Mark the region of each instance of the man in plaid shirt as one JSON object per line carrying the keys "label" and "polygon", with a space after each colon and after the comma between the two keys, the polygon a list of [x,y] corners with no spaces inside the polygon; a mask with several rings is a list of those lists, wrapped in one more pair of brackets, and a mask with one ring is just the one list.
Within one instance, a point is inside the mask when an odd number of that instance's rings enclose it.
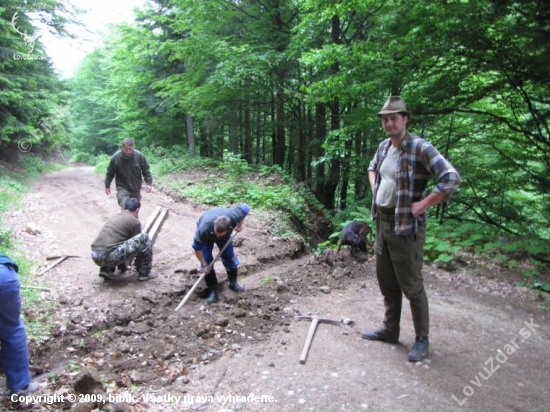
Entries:
{"label": "man in plaid shirt", "polygon": [[[416,337],[415,343],[409,355],[409,361],[416,362],[423,360],[429,353],[429,308],[422,275],[423,254],[426,224],[426,212],[428,208],[443,201],[448,201],[460,184],[460,176],[456,170],[430,143],[408,131],[407,126],[410,115],[402,98],[398,96],[390,96],[379,113],[384,130],[388,138],[382,142],[369,166],[369,180],[373,193],[372,216],[377,222],[375,246],[377,278],[381,292],[384,298],[385,314],[382,328],[363,332],[362,337],[366,339],[397,343],[399,338],[402,301],[403,294],[407,297],[410,303]],[[435,188],[427,195],[426,191],[427,183],[432,175],[437,180]]]}

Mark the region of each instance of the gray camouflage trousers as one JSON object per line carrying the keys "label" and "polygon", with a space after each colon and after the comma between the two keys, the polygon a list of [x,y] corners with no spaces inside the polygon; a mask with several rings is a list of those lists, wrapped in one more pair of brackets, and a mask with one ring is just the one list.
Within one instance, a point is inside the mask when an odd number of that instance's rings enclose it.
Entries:
{"label": "gray camouflage trousers", "polygon": [[135,258],[135,266],[140,276],[148,276],[152,267],[152,244],[150,236],[146,233],[141,233],[124,242],[115,248],[108,251],[92,250],[91,255],[92,259],[96,265],[100,266],[102,270],[114,272],[115,267]]}
{"label": "gray camouflage trousers", "polygon": [[122,210],[124,210],[124,208],[125,204],[129,197],[130,198],[135,198],[139,200],[141,200],[141,195],[140,191],[136,192],[133,192],[121,187],[116,187],[117,193],[117,199],[118,203]]}

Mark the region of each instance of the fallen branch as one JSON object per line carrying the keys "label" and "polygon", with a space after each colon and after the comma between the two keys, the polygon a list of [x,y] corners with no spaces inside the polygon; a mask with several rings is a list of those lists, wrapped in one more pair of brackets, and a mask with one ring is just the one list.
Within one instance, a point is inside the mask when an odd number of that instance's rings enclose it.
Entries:
{"label": "fallen branch", "polygon": [[42,276],[45,273],[59,264],[65,260],[70,256],[68,255],[64,255],[60,257],[52,264],[39,273],[38,276]]}
{"label": "fallen branch", "polygon": [[49,288],[40,287],[30,286],[22,285],[21,288],[24,289],[28,289],[39,290],[51,292],[51,289]]}
{"label": "fallen branch", "polygon": [[51,260],[58,259],[65,256],[67,258],[81,258],[81,256],[75,255],[65,255],[61,256],[50,256],[46,257],[46,260],[50,261]]}

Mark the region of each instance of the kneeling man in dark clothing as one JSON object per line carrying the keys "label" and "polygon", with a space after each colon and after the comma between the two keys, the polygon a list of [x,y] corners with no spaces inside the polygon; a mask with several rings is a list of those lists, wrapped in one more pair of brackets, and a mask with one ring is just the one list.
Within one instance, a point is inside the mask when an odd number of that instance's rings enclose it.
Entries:
{"label": "kneeling man in dark clothing", "polygon": [[149,234],[141,232],[141,223],[138,216],[141,205],[139,200],[135,198],[130,198],[125,201],[124,210],[111,218],[105,223],[91,247],[92,249],[91,255],[93,260],[100,268],[99,276],[106,281],[116,279],[114,275],[116,266],[123,272],[127,270],[126,262],[135,258],[135,265],[138,272],[138,281],[145,281],[155,278],[159,275],[152,271],[152,243]]}

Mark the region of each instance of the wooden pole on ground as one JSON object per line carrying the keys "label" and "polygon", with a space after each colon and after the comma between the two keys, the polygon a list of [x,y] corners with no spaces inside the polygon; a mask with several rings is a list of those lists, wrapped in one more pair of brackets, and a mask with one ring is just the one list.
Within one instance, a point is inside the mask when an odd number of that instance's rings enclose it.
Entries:
{"label": "wooden pole on ground", "polygon": [[58,256],[47,258],[47,259],[51,260],[57,258],[57,260],[52,264],[39,273],[37,276],[41,276],[48,271],[62,262],[68,258],[75,257],[79,257],[81,256],[67,255],[62,255],[64,256],[56,257]]}
{"label": "wooden pole on ground", "polygon": [[160,212],[154,223],[148,232],[149,236],[150,234],[152,245],[155,241],[157,237],[161,227],[168,214],[168,209],[163,208]]}
{"label": "wooden pole on ground", "polygon": [[150,217],[149,218],[145,226],[143,227],[142,231],[146,233],[149,233],[150,230],[158,216],[161,211],[162,207],[161,206],[157,206]]}

